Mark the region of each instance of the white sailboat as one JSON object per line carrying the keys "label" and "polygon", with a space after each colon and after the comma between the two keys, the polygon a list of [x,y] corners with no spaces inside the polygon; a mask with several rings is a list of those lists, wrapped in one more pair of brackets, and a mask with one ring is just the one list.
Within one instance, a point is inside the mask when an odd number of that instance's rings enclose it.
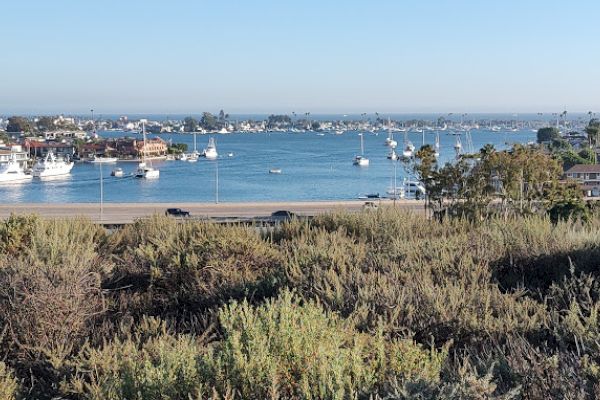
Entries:
{"label": "white sailboat", "polygon": [[161,172],[157,169],[154,169],[151,165],[146,163],[146,141],[145,124],[145,120],[141,120],[142,124],[143,144],[142,157],[142,161],[139,165],[135,173],[135,178],[152,179],[158,179]]}
{"label": "white sailboat", "polygon": [[434,149],[434,154],[435,158],[439,158],[440,154],[440,143],[439,132],[436,132],[435,142]]}
{"label": "white sailboat", "polygon": [[204,150],[204,157],[207,159],[212,160],[217,159],[218,155],[214,138],[210,137],[209,140],[207,147]]}
{"label": "white sailboat", "polygon": [[26,174],[24,170],[16,159],[16,155],[12,154],[8,162],[1,165],[0,168],[0,183],[3,183],[14,182],[12,183],[29,181],[32,179],[32,175]]}
{"label": "white sailboat", "polygon": [[193,152],[186,156],[186,160],[189,162],[197,162],[199,157],[199,152],[197,151],[196,132],[193,133],[194,144],[194,148]]}
{"label": "white sailboat", "polygon": [[364,156],[364,149],[363,134],[359,132],[361,147],[361,153],[360,155],[356,155],[354,158],[353,164],[359,166],[368,166],[369,164],[369,159]]}
{"label": "white sailboat", "polygon": [[385,145],[394,149],[397,147],[397,141],[394,140],[392,131],[391,126],[391,120],[392,119],[388,118],[388,136],[385,141]]}
{"label": "white sailboat", "polygon": [[94,164],[105,163],[115,163],[119,160],[115,157],[111,157],[101,156],[94,155],[94,156],[87,160],[86,161],[86,162]]}
{"label": "white sailboat", "polygon": [[458,157],[461,155],[462,151],[462,143],[460,137],[460,135],[457,135],[454,147],[455,153],[456,151],[456,156]]}
{"label": "white sailboat", "polygon": [[74,164],[73,162],[68,162],[63,159],[57,159],[52,152],[48,152],[45,158],[37,162],[34,166],[32,170],[32,176],[38,178],[49,177],[65,175],[69,174]]}

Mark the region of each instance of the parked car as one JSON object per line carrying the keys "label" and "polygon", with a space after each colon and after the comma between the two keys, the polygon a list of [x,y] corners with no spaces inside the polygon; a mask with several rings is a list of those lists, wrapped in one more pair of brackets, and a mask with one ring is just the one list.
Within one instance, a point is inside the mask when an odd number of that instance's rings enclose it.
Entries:
{"label": "parked car", "polygon": [[169,208],[165,211],[165,215],[167,216],[184,217],[189,217],[191,212],[183,210],[179,208]]}
{"label": "parked car", "polygon": [[271,214],[271,218],[277,220],[289,220],[298,216],[294,213],[290,211],[284,210],[281,210],[274,212]]}
{"label": "parked car", "polygon": [[374,202],[369,201],[364,203],[362,208],[364,209],[362,210],[374,210],[378,208],[378,204],[377,204]]}

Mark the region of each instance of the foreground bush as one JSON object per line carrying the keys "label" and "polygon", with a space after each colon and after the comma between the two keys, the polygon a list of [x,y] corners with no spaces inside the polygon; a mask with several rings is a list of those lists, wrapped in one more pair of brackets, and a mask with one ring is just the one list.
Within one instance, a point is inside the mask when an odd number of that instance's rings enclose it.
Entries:
{"label": "foreground bush", "polygon": [[[386,341],[383,337],[360,334],[338,317],[326,313],[315,303],[304,303],[290,292],[285,292],[277,299],[253,309],[247,302],[230,304],[220,311],[220,320],[224,334],[223,341],[215,343],[208,353],[190,336],[175,336],[167,332],[163,324],[157,325],[153,319],[143,323],[144,329],[123,340],[115,340],[100,349],[85,348],[80,357],[78,377],[71,382],[69,390],[90,399],[184,399],[190,396],[208,396],[265,399],[301,398],[306,399],[340,399],[355,398],[382,390],[391,382],[423,381],[433,383],[439,381],[439,373],[446,356],[445,352],[424,349],[408,340]],[[159,327],[148,336],[149,323]]]}
{"label": "foreground bush", "polygon": [[9,370],[3,362],[0,362],[0,400],[13,400],[17,399],[17,393],[19,386],[17,381]]}

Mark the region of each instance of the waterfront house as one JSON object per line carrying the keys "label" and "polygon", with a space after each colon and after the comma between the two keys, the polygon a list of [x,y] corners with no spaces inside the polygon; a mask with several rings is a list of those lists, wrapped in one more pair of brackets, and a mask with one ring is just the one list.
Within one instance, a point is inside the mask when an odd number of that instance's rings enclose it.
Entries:
{"label": "waterfront house", "polygon": [[49,142],[41,141],[33,139],[25,139],[24,146],[30,155],[35,158],[42,158],[46,156],[50,151],[57,156],[71,158],[75,153],[75,147],[71,143],[53,142]]}
{"label": "waterfront house", "polygon": [[22,167],[26,167],[27,162],[29,159],[29,153],[23,150],[22,146],[18,145],[13,145],[11,146],[4,146],[0,147],[0,164],[7,163],[10,159],[12,154],[15,156],[16,160]]}
{"label": "waterfront house", "polygon": [[566,171],[565,174],[566,178],[574,180],[578,182],[584,191],[586,196],[596,197],[600,195],[600,164],[576,164]]}

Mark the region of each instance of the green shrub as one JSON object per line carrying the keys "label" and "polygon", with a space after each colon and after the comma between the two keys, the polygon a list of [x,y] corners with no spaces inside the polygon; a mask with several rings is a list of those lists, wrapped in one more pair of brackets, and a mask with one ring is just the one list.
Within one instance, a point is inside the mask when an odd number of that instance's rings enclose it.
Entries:
{"label": "green shrub", "polygon": [[[108,282],[109,287],[132,285],[132,290],[124,293],[122,305],[129,312],[138,308],[143,312],[159,313],[163,315],[180,315],[191,310],[206,309],[226,303],[231,298],[253,297],[259,299],[274,294],[280,283],[278,268],[280,261],[279,252],[250,228],[222,226],[208,223],[178,223],[171,218],[155,217],[150,220],[139,221],[121,230],[112,238],[109,251],[116,261],[117,268],[113,282]],[[129,302],[136,292],[141,294],[136,305]]]}
{"label": "green shrub", "polygon": [[100,348],[85,347],[76,361],[77,369],[76,376],[62,389],[70,395],[76,395],[86,399],[105,400],[149,400],[158,399],[183,400],[201,393],[202,385],[197,366],[197,359],[201,353],[201,348],[193,338],[185,335],[174,335],[168,332],[164,323],[154,319],[143,319],[134,332],[123,340],[117,338]]}
{"label": "green shrub", "polygon": [[0,400],[15,400],[18,398],[17,395],[19,389],[19,385],[17,381],[11,372],[4,363],[0,361]]}
{"label": "green shrub", "polygon": [[211,383],[220,394],[225,394],[232,390],[242,398],[267,398],[342,399],[351,398],[375,391],[390,379],[412,380],[423,379],[436,382],[445,356],[444,352],[424,350],[410,341],[386,341],[381,334],[374,336],[358,333],[348,324],[334,314],[324,312],[318,304],[311,302],[304,303],[291,292],[285,292],[278,298],[256,308],[251,307],[247,302],[233,303],[221,310],[220,319],[225,337],[205,360],[205,367]]}

